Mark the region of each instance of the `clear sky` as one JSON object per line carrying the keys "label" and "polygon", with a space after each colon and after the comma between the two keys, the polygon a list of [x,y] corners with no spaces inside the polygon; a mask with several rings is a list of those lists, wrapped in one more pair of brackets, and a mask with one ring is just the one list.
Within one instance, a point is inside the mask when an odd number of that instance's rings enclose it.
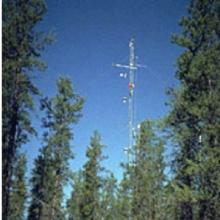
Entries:
{"label": "clear sky", "polygon": [[[131,37],[135,37],[136,49],[136,54],[139,58],[138,62],[147,66],[146,70],[141,68],[137,73],[136,92],[136,109],[135,113],[136,123],[146,119],[157,119],[165,115],[168,110],[165,103],[168,99],[164,92],[166,88],[177,84],[175,77],[175,61],[182,49],[170,43],[171,35],[181,30],[178,24],[179,19],[186,14],[188,0],[73,0],[47,0],[48,13],[38,28],[43,31],[53,30],[57,36],[57,41],[43,52],[43,58],[46,62],[48,67],[45,73],[39,73],[34,83],[40,88],[44,95],[51,96],[55,95],[56,89],[56,80],[60,75],[64,74],[70,77],[77,92],[87,99],[83,111],[83,116],[78,124],[74,128],[73,150],[76,158],[71,163],[71,168],[75,170],[79,169],[85,161],[85,152],[95,128],[102,134],[102,141],[106,146],[104,153],[110,158],[104,163],[106,167],[114,172],[119,179],[121,174],[120,163],[125,161],[126,157],[123,152],[123,148],[128,144],[127,135],[128,130],[127,125],[127,105],[122,103],[122,97],[128,94],[128,82],[119,77],[120,69],[112,67],[112,63],[127,63],[129,54],[128,43]],[[42,145],[39,108],[36,108],[33,118],[33,122],[39,134],[38,138],[34,138],[24,149],[28,155],[28,167],[30,172],[33,161]]]}

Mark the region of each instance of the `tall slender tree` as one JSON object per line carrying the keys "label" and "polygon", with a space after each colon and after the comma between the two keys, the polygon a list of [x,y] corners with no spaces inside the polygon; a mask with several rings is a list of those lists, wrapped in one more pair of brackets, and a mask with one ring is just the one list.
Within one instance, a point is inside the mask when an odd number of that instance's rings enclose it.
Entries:
{"label": "tall slender tree", "polygon": [[2,92],[2,154],[3,158],[2,163],[2,178],[3,182],[2,187],[2,192],[3,196],[2,203],[2,213],[3,219],[8,219],[9,211],[9,197],[12,184],[13,167],[13,163],[16,158],[16,151],[22,144],[28,142],[28,134],[33,134],[34,132],[29,117],[29,111],[33,108],[32,95],[38,93],[37,88],[32,84],[30,73],[32,69],[36,67],[42,69],[42,63],[39,59],[41,50],[48,41],[49,38],[42,37],[34,28],[39,21],[41,21],[46,11],[44,0],[4,0],[2,4],[3,11],[2,20]]}
{"label": "tall slender tree", "polygon": [[220,202],[220,190],[219,185],[220,175],[219,173],[220,163],[219,159],[220,155],[220,97],[220,75],[219,71],[220,67],[220,4],[219,0],[192,0],[189,9],[189,15],[181,20],[180,24],[183,29],[183,33],[173,38],[174,42],[185,49],[177,62],[177,77],[180,81],[180,89],[170,90],[170,94],[172,94],[171,107],[171,111],[168,118],[168,125],[170,126],[173,139],[177,147],[174,165],[175,179],[173,184],[175,189],[178,203],[177,204],[176,219],[188,220],[196,218],[199,219],[216,219],[220,218],[219,210]]}
{"label": "tall slender tree", "polygon": [[32,176],[32,200],[29,209],[29,219],[33,220],[36,219],[62,219],[64,215],[62,210],[63,194],[63,187],[69,178],[69,160],[73,158],[73,155],[70,142],[73,137],[73,134],[71,125],[78,122],[78,121],[81,116],[81,111],[84,101],[81,97],[74,92],[71,82],[68,78],[61,77],[57,82],[58,93],[54,98],[48,99],[44,99],[42,102],[42,109],[46,111],[46,116],[43,120],[43,125],[47,130],[44,134],[44,140],[45,144],[35,162],[35,167]]}
{"label": "tall slender tree", "polygon": [[91,138],[90,145],[87,150],[86,155],[88,157],[88,161],[85,163],[83,173],[83,190],[82,201],[80,207],[81,219],[90,220],[92,220],[101,219],[100,214],[100,191],[102,184],[102,180],[100,174],[100,173],[103,169],[103,168],[100,163],[104,158],[102,154],[102,150],[104,146],[101,142],[101,138],[98,132],[96,130]]}
{"label": "tall slender tree", "polygon": [[117,192],[117,181],[114,176],[113,173],[109,173],[103,180],[102,188],[101,190],[100,209],[100,213],[101,219],[106,220],[113,220],[118,219],[117,205],[116,200],[117,202],[117,196],[116,198]]}
{"label": "tall slender tree", "polygon": [[83,191],[83,179],[82,172],[80,171],[76,173],[74,177],[73,190],[71,194],[71,198],[67,201],[67,210],[68,220],[81,220],[80,206],[82,201]]}
{"label": "tall slender tree", "polygon": [[135,146],[134,153],[135,154],[133,166],[133,171],[131,175],[132,181],[132,219],[139,220],[149,219],[156,220],[162,219],[162,215],[163,187],[165,179],[164,172],[165,165],[163,157],[164,149],[164,142],[162,138],[158,137],[157,130],[157,126],[155,126],[154,122],[148,120],[141,123],[139,134],[137,138],[137,142]]}
{"label": "tall slender tree", "polygon": [[34,169],[32,170],[31,185],[32,185],[31,192],[31,200],[30,205],[28,209],[28,219],[39,220],[44,219],[48,219],[48,213],[51,202],[53,185],[54,184],[52,175],[53,171],[51,156],[52,152],[51,147],[45,147],[41,149],[40,148],[40,153],[34,163]]}
{"label": "tall slender tree", "polygon": [[127,163],[123,163],[122,166],[124,170],[122,179],[119,184],[117,194],[117,207],[118,215],[120,220],[125,220],[130,219],[131,215],[131,204],[132,196],[131,192],[132,188],[131,169],[130,165]]}
{"label": "tall slender tree", "polygon": [[12,189],[10,195],[10,206],[9,219],[12,220],[23,220],[26,209],[25,211],[25,206],[27,195],[26,176],[26,157],[24,154],[20,154],[16,162],[15,170],[12,181]]}

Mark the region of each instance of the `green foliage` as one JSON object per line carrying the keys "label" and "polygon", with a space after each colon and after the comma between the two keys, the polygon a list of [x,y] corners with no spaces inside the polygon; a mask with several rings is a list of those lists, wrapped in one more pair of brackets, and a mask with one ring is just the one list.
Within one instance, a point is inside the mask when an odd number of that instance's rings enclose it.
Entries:
{"label": "green foliage", "polygon": [[111,173],[105,177],[103,181],[101,192],[100,206],[100,213],[101,219],[108,220],[113,220],[118,219],[117,204],[117,196],[116,198],[117,192],[117,181],[114,176],[113,173]]}
{"label": "green foliage", "polygon": [[118,219],[122,220],[126,220],[130,218],[131,212],[131,185],[130,170],[128,164],[123,164],[124,171],[122,180],[121,181],[118,187],[117,198],[117,205]]}
{"label": "green foliage", "polygon": [[175,176],[174,187],[176,194],[176,198],[179,202],[176,207],[178,215],[175,219],[185,219],[189,220],[195,217],[201,219],[217,219],[220,217],[219,208],[220,202],[219,194],[220,190],[218,182],[220,181],[219,168],[220,125],[220,76],[219,72],[220,66],[220,41],[219,37],[220,23],[220,13],[219,15],[220,3],[218,0],[193,0],[189,8],[189,16],[182,19],[180,24],[183,28],[183,32],[180,36],[176,36],[172,39],[175,43],[185,48],[185,50],[179,58],[177,62],[177,77],[180,81],[180,88],[169,92],[172,94],[171,109],[167,122],[174,140],[177,145],[174,167]]}
{"label": "green foliage", "polygon": [[74,177],[73,190],[71,196],[71,197],[67,202],[67,208],[68,216],[68,220],[81,220],[80,206],[82,201],[83,191],[83,180],[82,173],[80,170]]}
{"label": "green foliage", "polygon": [[104,145],[101,144],[101,138],[98,132],[96,130],[91,138],[90,145],[87,150],[86,155],[88,159],[88,160],[84,166],[83,175],[83,191],[82,200],[80,206],[81,219],[90,220],[94,220],[101,219],[100,214],[100,191],[102,184],[101,175],[100,177],[100,172],[104,170],[100,163],[104,158],[102,155],[102,150],[104,146]]}
{"label": "green foliage", "polygon": [[[178,88],[168,90],[171,97],[169,114],[165,121],[175,148],[175,153],[170,181],[165,181],[164,141],[160,136],[160,129],[154,122],[147,120],[141,123],[135,146],[130,153],[131,163],[123,165],[124,173],[119,187],[113,174],[105,176],[101,175],[104,169],[101,164],[103,159],[102,152],[103,147],[100,135],[95,131],[86,153],[88,160],[81,171],[74,176],[73,190],[70,198],[67,202],[68,220],[125,220],[129,219],[136,220],[191,220],[195,219],[208,220],[220,219],[220,73],[220,0],[192,0],[188,10],[188,16],[182,18],[180,22],[183,32],[179,35],[173,36],[172,41],[185,49],[178,59],[176,77],[181,82]],[[24,155],[18,155],[17,149],[23,144],[27,143],[30,134],[37,134],[32,126],[29,115],[34,106],[31,96],[39,94],[38,89],[32,84],[30,72],[34,69],[42,70],[46,66],[40,59],[40,54],[45,45],[51,42],[51,38],[36,32],[35,27],[42,19],[46,11],[45,1],[41,0],[4,0],[2,5],[3,9],[2,35],[3,39],[2,93],[3,103],[2,133],[3,203],[3,220],[19,220],[24,219],[25,205],[27,194],[25,178],[26,166],[26,160]],[[63,203],[63,188],[68,182],[70,178],[69,160],[74,158],[70,142],[73,138],[72,125],[79,121],[84,101],[80,96],[75,93],[69,79],[62,77],[57,81],[58,93],[55,97],[43,99],[41,103],[45,116],[42,121],[44,130],[43,145],[38,156],[35,161],[31,181],[31,198],[28,213],[28,220],[61,220],[65,219]]]}
{"label": "green foliage", "polygon": [[33,108],[32,95],[37,94],[38,91],[31,81],[31,77],[29,74],[35,67],[39,68],[43,66],[40,60],[40,53],[46,43],[50,43],[49,38],[42,36],[34,29],[37,23],[42,20],[46,10],[45,4],[43,0],[4,0],[2,6],[3,11],[2,20],[2,101],[2,150],[3,158],[2,162],[3,170],[3,215],[4,219],[8,219],[9,205],[9,194],[12,182],[13,168],[13,163],[16,158],[16,152],[20,145],[27,142],[29,134],[34,134],[35,132],[31,124],[29,113]]}
{"label": "green foliage", "polygon": [[[158,128],[154,124],[152,121],[145,121],[141,123],[139,134],[137,138],[137,142],[134,151],[134,162],[132,166],[132,171],[131,175],[132,183],[132,219],[142,220],[143,219],[162,219],[162,215],[163,211],[162,207],[163,205],[163,185],[165,180],[164,171],[165,166],[163,158],[164,148],[164,142],[162,138],[160,138],[156,132],[159,132]],[[157,211],[160,210],[160,212]]]}
{"label": "green foliage", "polygon": [[73,134],[71,125],[78,122],[78,121],[81,116],[81,111],[84,101],[80,96],[74,93],[70,80],[62,77],[57,81],[58,93],[54,98],[49,99],[47,98],[42,101],[42,110],[46,110],[46,116],[43,120],[43,125],[46,130],[44,134],[44,141],[45,145],[41,150],[40,154],[36,160],[32,176],[32,200],[29,209],[29,215],[28,219],[63,219],[64,214],[62,209],[63,193],[63,187],[69,179],[70,174],[69,165],[69,160],[73,158],[70,142],[73,138]]}
{"label": "green foliage", "polygon": [[50,156],[51,154],[51,148],[47,147],[48,148],[45,147],[40,150],[40,155],[35,159],[34,168],[32,171],[31,184],[32,184],[31,193],[31,202],[28,211],[28,219],[39,220],[44,218],[45,217],[47,219],[48,212],[52,197],[51,191],[51,189],[53,193],[53,187],[54,183],[52,177],[53,169]]}
{"label": "green foliage", "polygon": [[25,204],[27,196],[26,180],[25,172],[26,174],[26,158],[24,154],[20,154],[16,162],[15,171],[13,177],[12,184],[12,188],[10,196],[10,210],[9,219],[12,220],[24,220]]}

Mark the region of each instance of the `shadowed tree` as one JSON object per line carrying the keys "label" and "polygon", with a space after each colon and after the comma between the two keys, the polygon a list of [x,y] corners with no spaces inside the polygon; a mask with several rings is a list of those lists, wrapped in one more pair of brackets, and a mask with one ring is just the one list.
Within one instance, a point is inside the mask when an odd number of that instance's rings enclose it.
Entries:
{"label": "shadowed tree", "polygon": [[44,141],[45,145],[41,150],[39,155],[35,162],[35,166],[32,173],[32,192],[31,190],[32,198],[29,210],[28,219],[34,220],[35,219],[63,219],[64,215],[62,207],[63,197],[63,188],[69,179],[70,174],[69,165],[69,160],[73,158],[70,141],[72,140],[73,134],[71,125],[77,123],[81,115],[81,111],[84,101],[81,97],[74,92],[71,82],[68,78],[62,77],[57,81],[58,93],[54,98],[48,99],[44,99],[42,102],[42,109],[46,111],[46,116],[43,120],[43,125],[46,130],[44,134]]}
{"label": "shadowed tree", "polygon": [[67,210],[68,220],[81,220],[80,207],[81,201],[82,203],[83,187],[83,183],[82,172],[80,171],[76,173],[74,177],[73,190],[71,194],[71,198],[67,201]]}
{"label": "shadowed tree", "polygon": [[15,171],[13,175],[12,184],[12,189],[10,195],[10,206],[9,219],[12,220],[22,220],[24,219],[25,209],[25,204],[27,196],[26,175],[25,177],[26,169],[26,158],[24,154],[20,154],[16,162]]}
{"label": "shadowed tree", "polygon": [[32,84],[30,72],[35,68],[42,69],[43,65],[39,60],[40,52],[44,47],[45,44],[50,42],[49,38],[41,35],[33,28],[41,21],[46,10],[45,4],[43,0],[4,0],[2,4],[3,13],[2,16],[2,159],[2,178],[3,182],[2,187],[2,217],[7,220],[9,213],[9,196],[12,185],[13,163],[16,158],[16,152],[19,147],[28,141],[28,135],[35,133],[31,125],[29,114],[33,108],[32,95],[38,94],[38,89]]}
{"label": "shadowed tree", "polygon": [[102,184],[102,180],[100,174],[101,171],[103,171],[103,168],[100,163],[104,158],[102,155],[102,150],[104,146],[101,142],[101,138],[98,132],[96,130],[91,138],[90,145],[87,150],[86,155],[88,159],[84,166],[83,173],[83,191],[82,200],[80,206],[81,219],[90,220],[92,220],[101,219],[100,214],[100,191]]}
{"label": "shadowed tree", "polygon": [[163,187],[165,179],[164,172],[165,165],[163,157],[164,149],[164,140],[156,134],[160,131],[154,122],[148,120],[141,123],[136,145],[134,150],[135,152],[134,162],[132,168],[131,178],[132,190],[132,219],[137,220],[142,220],[146,219],[157,220],[162,219],[163,213]]}
{"label": "shadowed tree", "polygon": [[178,202],[176,207],[177,211],[176,219],[186,220],[197,219],[216,219],[220,218],[219,208],[220,206],[220,183],[220,162],[219,160],[220,154],[220,76],[219,72],[220,66],[220,4],[219,0],[192,0],[188,11],[189,13],[187,17],[183,17],[180,23],[183,29],[182,35],[172,37],[174,42],[184,48],[183,52],[177,60],[177,71],[176,75],[180,82],[180,88],[168,91],[172,97],[170,104],[171,110],[167,120],[174,143],[177,145],[176,154],[174,165],[175,178],[173,184]]}
{"label": "shadowed tree", "polygon": [[126,220],[130,218],[131,214],[131,192],[132,186],[131,181],[132,183],[131,174],[131,168],[129,164],[127,163],[120,164],[124,170],[122,179],[119,184],[117,194],[117,208],[119,219],[124,220]]}

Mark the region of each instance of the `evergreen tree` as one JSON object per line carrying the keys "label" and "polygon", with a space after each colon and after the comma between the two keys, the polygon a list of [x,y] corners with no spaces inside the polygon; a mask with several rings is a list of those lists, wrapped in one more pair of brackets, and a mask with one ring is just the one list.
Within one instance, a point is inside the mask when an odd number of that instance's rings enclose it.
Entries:
{"label": "evergreen tree", "polygon": [[3,219],[8,219],[9,211],[9,196],[12,184],[13,166],[14,161],[16,158],[16,151],[20,146],[22,144],[28,142],[28,134],[33,134],[34,132],[29,117],[29,111],[33,108],[32,95],[39,93],[31,81],[30,73],[33,68],[37,67],[42,69],[42,64],[39,60],[41,50],[44,47],[45,43],[49,43],[49,38],[39,35],[34,28],[39,21],[41,21],[46,10],[44,0],[4,0],[2,4],[3,13],[2,18],[2,90],[2,159],[2,178],[3,182],[2,187],[2,192],[3,196],[2,203],[2,213]]}
{"label": "evergreen tree", "polygon": [[158,213],[161,215],[161,219],[164,220],[176,220],[176,215],[177,217],[176,210],[176,205],[177,201],[175,196],[174,189],[171,184],[172,184],[172,180],[168,181],[166,181],[166,182],[163,189],[161,204],[162,208],[159,210],[162,210]]}
{"label": "evergreen tree", "polygon": [[163,185],[165,180],[164,171],[165,166],[163,158],[164,148],[164,142],[162,138],[158,137],[157,132],[158,127],[154,125],[154,122],[150,121],[145,121],[141,124],[139,134],[137,138],[137,142],[135,146],[134,153],[135,154],[134,161],[132,168],[133,169],[131,177],[132,189],[132,219],[137,220],[141,220],[148,219],[157,220],[162,219],[163,209],[162,211],[163,199]]}
{"label": "evergreen tree", "polygon": [[117,187],[117,181],[114,176],[111,172],[109,176],[108,174],[104,179],[102,186],[101,193],[100,205],[101,219],[106,220],[113,220],[118,219],[118,216],[116,204],[117,198],[116,199]]}
{"label": "evergreen tree", "polygon": [[73,189],[71,196],[71,197],[67,202],[67,208],[68,216],[68,220],[81,220],[80,207],[80,205],[82,201],[83,189],[83,184],[82,173],[80,170],[75,176],[74,178]]}
{"label": "evergreen tree", "polygon": [[88,160],[84,166],[83,175],[83,190],[82,201],[80,205],[80,207],[81,219],[88,220],[94,220],[101,219],[100,214],[100,191],[102,184],[102,180],[100,174],[101,171],[103,171],[103,168],[100,163],[104,158],[102,155],[102,150],[104,146],[101,143],[101,138],[98,132],[96,130],[91,138],[90,145],[87,150],[86,155],[88,158]]}
{"label": "evergreen tree", "polygon": [[52,190],[54,185],[52,176],[53,170],[51,156],[51,148],[49,147],[45,147],[41,149],[40,148],[40,153],[34,163],[34,169],[32,170],[31,185],[32,183],[31,194],[31,202],[28,211],[28,219],[33,220],[31,219],[35,220],[48,219],[48,213],[51,202],[52,196],[51,190]]}
{"label": "evergreen tree", "polygon": [[12,185],[12,190],[10,194],[10,206],[9,219],[12,220],[24,220],[25,204],[27,196],[26,181],[25,175],[26,171],[26,158],[24,154],[20,154],[16,162],[15,171],[13,176]]}
{"label": "evergreen tree", "polygon": [[29,215],[28,219],[34,220],[35,219],[54,219],[64,219],[64,214],[62,209],[63,193],[63,186],[68,182],[70,170],[68,166],[69,164],[69,160],[73,158],[73,154],[71,148],[70,141],[73,137],[71,125],[78,122],[81,115],[80,113],[84,102],[82,98],[74,93],[71,83],[69,79],[61,77],[57,83],[58,93],[54,98],[48,99],[44,99],[42,102],[42,109],[46,111],[46,116],[43,120],[43,126],[47,130],[44,135],[45,146],[41,150],[40,154],[36,160],[32,176],[32,200],[29,209]]}
{"label": "evergreen tree", "polygon": [[119,185],[117,195],[117,205],[118,219],[123,220],[125,220],[130,219],[131,213],[131,191],[132,187],[131,182],[132,184],[131,175],[131,169],[128,163],[124,163],[126,164],[122,164],[123,170],[124,168],[123,177]]}
{"label": "evergreen tree", "polygon": [[171,111],[168,117],[168,123],[174,142],[177,146],[176,155],[174,165],[175,178],[173,183],[178,203],[177,204],[176,219],[188,220],[196,218],[199,219],[216,219],[220,218],[220,196],[220,188],[219,184],[220,180],[220,175],[219,171],[220,163],[219,161],[220,155],[220,76],[219,72],[220,66],[220,4],[219,0],[192,0],[189,9],[189,15],[181,20],[180,24],[183,29],[183,33],[179,36],[174,36],[173,41],[185,49],[177,62],[177,77],[180,81],[180,88],[175,90],[169,90],[172,97],[171,104]]}

